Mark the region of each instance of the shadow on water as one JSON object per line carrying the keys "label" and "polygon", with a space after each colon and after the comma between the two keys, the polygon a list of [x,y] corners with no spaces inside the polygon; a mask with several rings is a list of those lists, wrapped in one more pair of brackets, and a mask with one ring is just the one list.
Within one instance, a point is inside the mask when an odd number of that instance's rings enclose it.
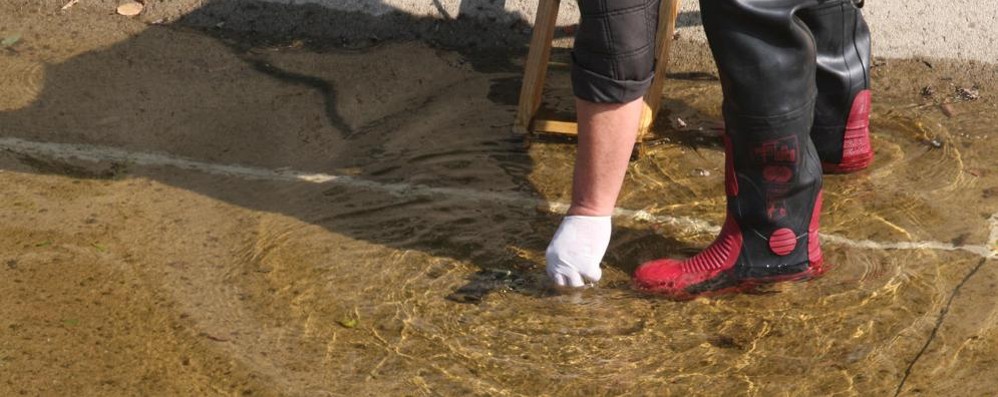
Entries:
{"label": "shadow on water", "polygon": [[[203,162],[332,174],[348,173],[357,178],[387,184],[410,184],[540,198],[539,190],[529,178],[535,164],[524,148],[523,137],[510,132],[520,85],[520,65],[529,38],[528,23],[504,10],[503,2],[465,0],[460,13],[486,13],[486,18],[451,17],[436,3],[447,19],[419,18],[398,11],[375,17],[357,12],[337,11],[311,4],[289,6],[257,1],[211,1],[167,27],[154,27],[123,42],[46,67],[44,89],[30,106],[0,114],[4,136],[36,141],[101,145],[141,152],[164,153]],[[402,250],[416,250],[473,264],[481,269],[449,298],[462,302],[477,302],[498,288],[539,296],[549,294],[543,274],[543,251],[561,217],[534,208],[451,197],[403,197],[347,184],[249,183],[241,180],[207,184],[202,178],[128,169],[129,175],[149,178],[252,210],[286,215],[356,239]],[[675,240],[665,241],[650,231],[618,228],[615,239],[630,242],[608,258],[627,275],[640,261],[686,248]],[[97,173],[51,159],[20,156],[21,163],[37,172],[96,178],[113,177],[128,165],[112,164]],[[365,66],[349,59],[352,54],[379,53],[394,77],[389,81],[372,81]],[[415,40],[429,43],[432,49],[415,50],[391,44]],[[442,75],[433,68],[452,67],[454,75]],[[610,287],[628,288],[620,279]]]}

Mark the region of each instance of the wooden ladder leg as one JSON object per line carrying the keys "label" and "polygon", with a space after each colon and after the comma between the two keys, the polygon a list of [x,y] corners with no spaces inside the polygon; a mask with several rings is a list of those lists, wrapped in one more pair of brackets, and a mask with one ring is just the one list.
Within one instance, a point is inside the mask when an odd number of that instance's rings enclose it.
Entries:
{"label": "wooden ladder leg", "polygon": [[680,0],[661,0],[659,18],[658,31],[656,35],[656,64],[652,84],[644,98],[645,105],[640,120],[638,136],[638,143],[642,142],[649,131],[657,115],[661,103],[662,93],[669,61],[669,55],[673,40],[680,4]]}
{"label": "wooden ladder leg", "polygon": [[530,132],[531,124],[537,111],[540,106],[556,24],[560,0],[540,0],[527,56],[514,129],[517,132],[526,134]]}

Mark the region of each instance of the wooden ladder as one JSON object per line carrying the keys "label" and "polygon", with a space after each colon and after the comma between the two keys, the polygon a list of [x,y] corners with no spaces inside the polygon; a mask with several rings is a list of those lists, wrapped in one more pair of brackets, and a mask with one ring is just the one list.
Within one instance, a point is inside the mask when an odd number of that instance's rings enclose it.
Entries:
{"label": "wooden ladder", "polygon": [[[540,0],[525,67],[514,130],[519,133],[528,134],[532,132],[558,134],[576,135],[579,131],[575,121],[539,119],[537,115],[541,102],[558,14],[560,0]],[[680,4],[680,0],[661,0],[658,30],[656,34],[656,63],[652,85],[644,97],[644,106],[639,125],[638,140],[639,146],[650,129],[659,110],[664,82]]]}

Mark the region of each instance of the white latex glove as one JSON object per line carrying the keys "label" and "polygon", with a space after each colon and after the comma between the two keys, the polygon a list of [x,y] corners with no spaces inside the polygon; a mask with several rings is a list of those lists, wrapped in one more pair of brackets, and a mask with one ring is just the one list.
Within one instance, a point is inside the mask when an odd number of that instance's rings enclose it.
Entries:
{"label": "white latex glove", "polygon": [[559,227],[546,251],[547,273],[554,283],[559,286],[578,287],[584,286],[586,281],[596,283],[601,277],[602,273],[599,265],[609,244],[611,232],[611,216],[566,216]]}

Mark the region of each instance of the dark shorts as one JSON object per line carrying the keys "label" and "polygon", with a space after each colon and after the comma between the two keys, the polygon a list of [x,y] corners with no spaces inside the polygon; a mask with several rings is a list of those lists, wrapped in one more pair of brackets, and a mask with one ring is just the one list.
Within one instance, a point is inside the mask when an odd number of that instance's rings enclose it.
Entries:
{"label": "dark shorts", "polygon": [[584,100],[601,103],[620,103],[629,102],[643,96],[651,84],[655,62],[655,41],[658,24],[659,0],[578,0],[581,17],[573,51],[572,82],[575,96]]}
{"label": "dark shorts", "polygon": [[[655,65],[655,41],[657,32],[660,0],[578,0],[581,18],[573,52],[572,81],[575,96],[584,100],[600,103],[625,103],[642,97],[650,86]],[[753,21],[744,26],[736,26],[736,36],[755,38],[779,50],[781,42],[791,35],[793,10],[834,6],[852,1],[858,8],[862,6],[863,0],[705,0],[704,17],[737,22]],[[715,56],[719,46],[742,48],[737,40],[714,40]],[[729,28],[728,23],[705,25],[709,37],[713,27]],[[743,56],[742,51],[722,51],[721,55]],[[767,19],[787,17],[767,25]]]}

